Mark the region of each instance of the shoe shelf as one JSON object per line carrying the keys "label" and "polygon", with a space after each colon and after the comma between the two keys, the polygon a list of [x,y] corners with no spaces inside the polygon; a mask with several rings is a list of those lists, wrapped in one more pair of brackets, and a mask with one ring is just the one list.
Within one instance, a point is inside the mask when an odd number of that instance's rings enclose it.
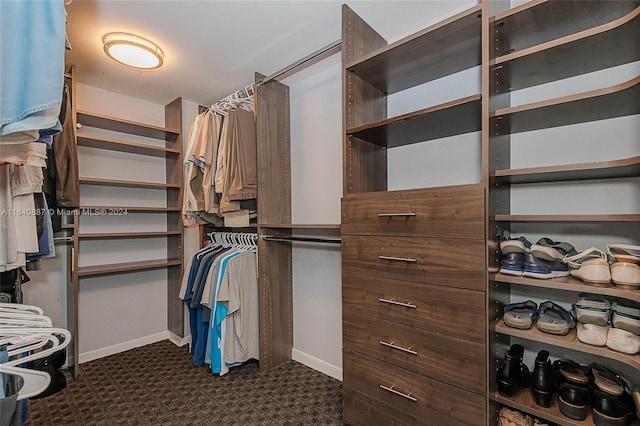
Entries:
{"label": "shoe shelf", "polygon": [[130,187],[151,189],[180,188],[181,184],[148,182],[124,180],[103,178],[80,177],[79,181],[80,184],[95,185],[109,186]]}
{"label": "shoe shelf", "polygon": [[[389,148],[473,132],[481,131],[481,94],[471,96],[449,102],[399,116],[372,123],[347,130],[347,134],[372,143],[376,145]],[[454,127],[451,123],[455,123]]]}
{"label": "shoe shelf", "polygon": [[389,45],[380,48],[351,62],[346,64],[346,70],[387,94],[395,93],[481,64],[481,48],[482,6],[478,5],[463,12]]}
{"label": "shoe shelf", "polygon": [[[625,2],[618,10],[605,2],[582,2],[586,3],[602,3],[593,5],[597,8],[610,7],[612,15],[604,19],[612,19],[594,27],[505,54],[490,61],[489,66],[497,73],[498,90],[502,92],[517,90],[603,69],[635,61],[640,59],[640,51],[635,43],[621,43],[620,40],[634,40],[640,32],[640,7],[637,7],[638,2]],[[489,24],[501,32],[500,27],[505,25],[505,18],[496,18]],[[566,8],[559,2],[546,2],[547,8]],[[567,5],[573,9],[569,14],[576,14],[575,6]],[[576,64],[576,66],[566,66],[566,64]],[[506,40],[504,44],[508,45],[510,41]]]}
{"label": "shoe shelf", "polygon": [[631,80],[612,86],[562,97],[511,107],[496,110],[490,114],[490,126],[498,135],[518,133],[612,118],[636,114],[640,113],[640,76]]}
{"label": "shoe shelf", "polygon": [[640,156],[610,161],[564,165],[556,166],[497,170],[491,174],[497,183],[519,184],[545,182],[552,182],[574,180],[583,180],[613,178],[619,178],[640,176]]}
{"label": "shoe shelf", "polygon": [[520,215],[498,214],[493,216],[493,219],[497,222],[636,222],[640,221],[640,214],[613,214],[591,215]]}
{"label": "shoe shelf", "polygon": [[591,426],[595,424],[592,419],[591,410],[588,410],[586,419],[581,421],[568,418],[561,413],[558,405],[557,396],[555,397],[551,407],[546,408],[540,406],[535,403],[529,389],[520,388],[514,396],[510,397],[506,397],[496,392],[493,399],[497,402],[510,407],[557,424],[561,426]]}
{"label": "shoe shelf", "polygon": [[581,281],[572,277],[552,278],[554,279],[545,280],[497,273],[497,274],[490,276],[490,280],[499,282],[527,286],[553,289],[569,291],[578,293],[582,292],[626,299],[638,302],[640,303],[640,290],[627,290],[616,287],[610,284],[606,287],[598,287],[585,284]]}
{"label": "shoe shelf", "polygon": [[135,154],[160,157],[164,157],[168,155],[179,155],[181,150],[171,148],[159,147],[138,143],[124,141],[105,137],[101,137],[79,133],[77,135],[77,142],[78,146],[88,147]]}
{"label": "shoe shelf", "polygon": [[611,350],[607,347],[600,347],[586,344],[579,341],[577,337],[575,328],[570,330],[568,334],[563,336],[546,333],[540,331],[534,326],[530,329],[524,330],[506,326],[503,320],[499,320],[494,327],[494,331],[501,334],[555,346],[612,359],[625,364],[629,365],[634,368],[640,370],[640,355],[631,355]]}
{"label": "shoe shelf", "polygon": [[179,259],[163,259],[161,260],[140,261],[134,262],[130,262],[111,264],[88,266],[78,267],[77,272],[79,277],[83,277],[107,275],[114,274],[140,271],[145,270],[158,269],[177,265],[181,265],[182,261]]}

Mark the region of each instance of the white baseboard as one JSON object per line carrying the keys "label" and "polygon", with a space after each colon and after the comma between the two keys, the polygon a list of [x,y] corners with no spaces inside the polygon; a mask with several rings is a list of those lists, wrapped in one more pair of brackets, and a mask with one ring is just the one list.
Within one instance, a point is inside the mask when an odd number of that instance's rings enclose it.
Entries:
{"label": "white baseboard", "polygon": [[170,339],[170,332],[168,330],[151,335],[146,336],[110,346],[79,354],[79,364],[91,361],[139,347],[165,340]]}
{"label": "white baseboard", "polygon": [[172,332],[168,332],[170,333],[169,340],[176,345],[180,347],[181,347],[187,344],[190,344],[191,338],[191,336],[180,337]]}
{"label": "white baseboard", "polygon": [[343,377],[343,373],[342,369],[336,366],[318,358],[301,351],[294,348],[292,350],[292,359],[305,365],[341,381],[342,381]]}

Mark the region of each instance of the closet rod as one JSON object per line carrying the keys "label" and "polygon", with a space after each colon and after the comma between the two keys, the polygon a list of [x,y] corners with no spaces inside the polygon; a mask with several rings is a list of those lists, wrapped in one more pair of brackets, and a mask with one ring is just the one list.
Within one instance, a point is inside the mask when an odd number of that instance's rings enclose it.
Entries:
{"label": "closet rod", "polygon": [[311,237],[302,237],[298,236],[284,237],[278,237],[267,235],[263,235],[262,238],[267,241],[280,241],[285,242],[298,241],[309,242],[330,243],[334,243],[341,244],[341,238],[333,238]]}
{"label": "closet rod", "polygon": [[74,237],[54,237],[53,239],[54,243],[63,242],[72,242],[74,241]]}
{"label": "closet rod", "polygon": [[290,65],[266,77],[259,82],[257,86],[267,83],[287,73],[304,64],[305,65],[309,66],[341,50],[342,40],[338,40],[314,52]]}

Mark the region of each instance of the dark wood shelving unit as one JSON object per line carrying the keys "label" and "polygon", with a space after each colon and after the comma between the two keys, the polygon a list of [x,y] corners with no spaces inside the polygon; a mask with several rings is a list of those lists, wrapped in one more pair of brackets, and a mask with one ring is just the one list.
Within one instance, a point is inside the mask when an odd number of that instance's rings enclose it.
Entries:
{"label": "dark wood shelving unit", "polygon": [[640,76],[631,80],[609,87],[519,106],[506,108],[497,110],[491,114],[490,125],[498,134],[510,134],[607,119],[640,113]]}
{"label": "dark wood shelving unit", "polygon": [[380,48],[353,61],[346,63],[346,71],[352,73],[374,87],[387,94],[395,93],[481,64],[481,21],[482,6],[477,6],[391,44]]}
{"label": "dark wood shelving unit", "polygon": [[390,118],[354,128],[347,129],[347,134],[383,147],[389,148],[473,132],[480,131],[482,126],[481,113],[481,95],[477,94],[396,117]]}
{"label": "dark wood shelving unit", "polygon": [[159,147],[137,143],[123,141],[115,139],[77,133],[77,140],[78,146],[88,147],[135,154],[160,157],[164,157],[168,155],[178,155],[182,152],[179,149]]}
{"label": "dark wood shelving unit", "polygon": [[78,267],[77,272],[79,277],[85,277],[116,274],[141,271],[164,268],[183,264],[181,259],[165,259],[163,260],[155,260],[131,262],[111,264]]}
{"label": "dark wood shelving unit", "polygon": [[605,287],[600,287],[588,285],[577,279],[572,277],[566,277],[547,279],[538,279],[521,276],[516,276],[498,273],[490,276],[490,280],[509,284],[568,291],[578,293],[582,292],[622,298],[638,302],[640,303],[640,291],[634,290],[627,290],[615,287],[612,283]]}
{"label": "dark wood shelving unit", "polygon": [[156,139],[161,139],[175,142],[181,134],[180,130],[173,130],[166,128],[114,117],[78,110],[77,113],[77,122],[84,126],[93,127],[113,131],[136,135]]}
{"label": "dark wood shelving unit", "polygon": [[497,170],[492,174],[496,182],[500,183],[519,184],[543,182],[549,182],[614,178],[619,178],[640,176],[640,156],[618,160],[555,166],[526,168],[522,169],[513,169]]}
{"label": "dark wood shelving unit", "polygon": [[[621,40],[631,40],[640,33],[640,6],[629,13],[614,20],[586,30],[498,57],[490,62],[490,66],[498,75],[499,89],[503,92],[517,90],[603,69],[627,63],[629,59],[636,60],[640,59],[640,50],[632,43],[620,43]],[[549,8],[564,9],[563,2],[546,2]],[[602,8],[602,2],[587,2]],[[503,20],[496,20],[491,24],[495,26]],[[566,66],[567,62],[576,66]]]}

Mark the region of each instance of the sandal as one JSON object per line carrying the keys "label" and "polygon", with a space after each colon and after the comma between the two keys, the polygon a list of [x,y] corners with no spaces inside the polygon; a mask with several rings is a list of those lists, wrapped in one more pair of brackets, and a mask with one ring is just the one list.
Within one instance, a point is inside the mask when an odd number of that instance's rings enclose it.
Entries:
{"label": "sandal", "polygon": [[620,244],[609,244],[607,246],[608,252],[617,262],[636,263],[640,262],[640,246],[636,245]]}
{"label": "sandal", "polygon": [[510,304],[506,306],[505,305],[503,319],[505,324],[510,327],[521,329],[528,329],[532,327],[533,322],[533,318],[535,318],[537,310],[537,304],[530,300],[522,302]]}
{"label": "sandal", "polygon": [[555,261],[562,260],[566,255],[572,256],[578,253],[577,252],[572,244],[565,242],[557,242],[545,237],[538,240],[535,245],[532,245],[531,252],[537,258],[550,261]]}
{"label": "sandal", "polygon": [[612,306],[612,325],[616,328],[625,330],[637,335],[640,335],[640,309],[638,308],[621,305],[617,302],[614,302]]}
{"label": "sandal", "polygon": [[565,309],[551,301],[546,301],[539,305],[536,325],[539,330],[549,334],[562,335],[566,335],[575,324],[572,315]]}
{"label": "sandal", "polygon": [[526,253],[530,252],[532,244],[523,236],[517,238],[504,240],[499,243],[502,254],[505,255],[509,253]]}
{"label": "sandal", "polygon": [[615,286],[623,289],[632,290],[640,289],[640,266],[636,264],[622,261],[612,264],[610,268],[611,272],[612,280]]}
{"label": "sandal", "polygon": [[592,324],[600,326],[606,326],[609,322],[611,311],[611,305],[609,301],[603,297],[584,293],[580,293],[579,299],[572,307],[572,313],[574,318],[578,321],[585,324]]}
{"label": "sandal", "polygon": [[607,287],[611,279],[611,274],[607,256],[604,252],[594,247],[591,247],[575,255],[566,257],[562,260],[571,267],[570,274],[573,276],[590,285],[601,287]]}

